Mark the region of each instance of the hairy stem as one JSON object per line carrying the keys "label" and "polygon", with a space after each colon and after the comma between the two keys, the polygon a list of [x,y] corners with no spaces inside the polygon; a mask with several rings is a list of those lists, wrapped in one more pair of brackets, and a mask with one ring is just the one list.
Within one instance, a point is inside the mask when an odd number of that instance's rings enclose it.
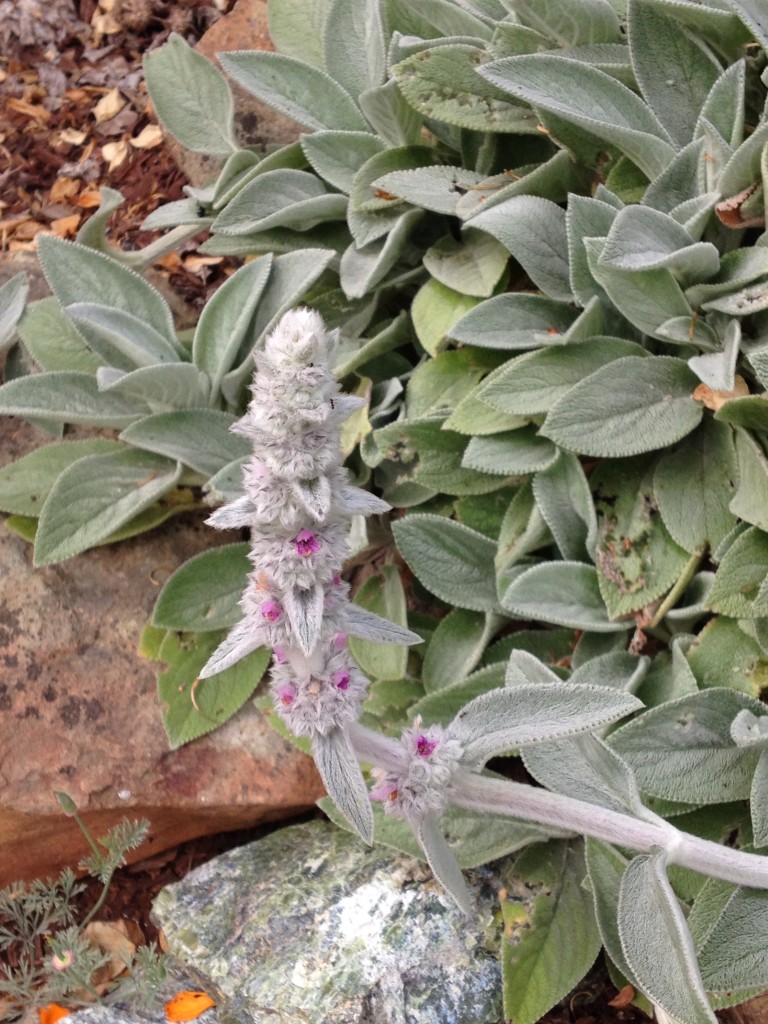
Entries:
{"label": "hairy stem", "polygon": [[768,858],[730,848],[680,831],[664,820],[644,820],[533,786],[461,772],[454,779],[449,799],[452,804],[469,810],[503,814],[540,824],[555,825],[580,834],[644,852],[659,848],[667,850],[668,861],[724,881],[768,889]]}

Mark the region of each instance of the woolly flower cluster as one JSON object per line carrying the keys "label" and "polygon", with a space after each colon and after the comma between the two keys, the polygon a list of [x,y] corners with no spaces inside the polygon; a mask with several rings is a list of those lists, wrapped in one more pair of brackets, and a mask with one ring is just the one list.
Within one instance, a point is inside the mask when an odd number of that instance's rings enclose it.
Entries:
{"label": "woolly flower cluster", "polygon": [[367,683],[346,652],[348,588],[338,575],[345,556],[351,514],[386,511],[389,505],[351,485],[341,465],[340,426],[361,400],[340,394],[331,367],[338,336],[326,331],[319,314],[301,309],[286,314],[265,342],[264,350],[254,353],[256,371],[251,389],[252,399],[244,416],[231,429],[251,441],[253,453],[243,470],[243,495],[216,511],[207,522],[220,529],[249,527],[251,534],[250,560],[253,565],[241,603],[243,617],[211,657],[200,676],[215,675],[263,645],[273,648],[274,658],[271,686],[276,708],[295,735],[324,736],[356,718]]}
{"label": "woolly flower cluster", "polygon": [[463,749],[459,742],[451,738],[441,726],[433,725],[422,729],[421,718],[415,718],[413,726],[403,731],[397,758],[400,762],[397,768],[388,770],[373,769],[376,784],[370,798],[382,801],[384,811],[397,819],[415,821],[431,813],[439,813],[446,806],[449,785],[459,764]]}

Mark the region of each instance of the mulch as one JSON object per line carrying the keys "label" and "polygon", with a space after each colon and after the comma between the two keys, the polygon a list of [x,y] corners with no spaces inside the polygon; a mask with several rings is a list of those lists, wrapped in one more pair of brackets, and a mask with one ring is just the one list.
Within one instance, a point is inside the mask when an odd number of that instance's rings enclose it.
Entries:
{"label": "mulch", "polygon": [[[0,0],[0,259],[35,251],[36,239],[43,232],[71,239],[98,207],[101,186],[121,191],[126,201],[111,217],[109,235],[114,244],[130,250],[149,243],[155,236],[140,229],[141,221],[159,205],[183,197],[185,178],[168,146],[157,130],[142,72],[142,56],[163,43],[171,31],[178,31],[192,44],[232,5],[228,0]],[[105,921],[135,921],[147,942],[163,941],[149,912],[158,892],[212,857],[263,835],[271,826],[199,838],[117,871],[98,918]],[[617,994],[603,966],[597,965],[575,992],[544,1017],[545,1024],[639,1024],[649,1018],[630,1006],[615,1005]],[[229,260],[199,260],[193,240],[155,266],[186,303],[198,311],[234,266]],[[78,899],[77,908],[82,917],[97,900],[102,887],[93,879]]]}

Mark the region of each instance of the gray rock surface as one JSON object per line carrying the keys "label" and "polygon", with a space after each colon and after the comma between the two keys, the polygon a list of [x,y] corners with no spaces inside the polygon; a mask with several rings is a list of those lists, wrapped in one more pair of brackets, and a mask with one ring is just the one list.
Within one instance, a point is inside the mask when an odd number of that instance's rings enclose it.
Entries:
{"label": "gray rock surface", "polygon": [[200,978],[203,987],[216,999],[220,1024],[485,1024],[499,1021],[501,1010],[500,968],[496,956],[500,936],[493,920],[495,901],[487,871],[469,872],[468,879],[476,895],[478,913],[464,918],[421,863],[380,847],[369,848],[352,835],[320,820],[284,829],[211,860],[159,894],[153,911],[173,956]]}

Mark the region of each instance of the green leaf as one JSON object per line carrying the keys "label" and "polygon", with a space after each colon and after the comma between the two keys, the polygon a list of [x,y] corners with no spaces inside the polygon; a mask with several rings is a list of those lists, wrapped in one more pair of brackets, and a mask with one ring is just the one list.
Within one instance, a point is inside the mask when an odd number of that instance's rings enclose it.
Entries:
{"label": "green leaf", "polygon": [[702,419],[703,407],[690,396],[697,385],[697,379],[684,361],[666,356],[655,356],[649,359],[630,357],[618,359],[596,371],[569,391],[548,415],[541,432],[562,447],[581,454],[611,457],[624,457],[669,446],[692,431]]}
{"label": "green leaf", "polygon": [[572,299],[568,258],[568,248],[564,210],[548,200],[533,196],[515,196],[472,218],[472,226],[493,235],[518,261],[536,286],[550,298],[568,302]]}
{"label": "green leaf", "polygon": [[404,464],[408,469],[414,481],[434,491],[457,495],[481,494],[497,490],[505,484],[503,478],[463,467],[462,459],[468,444],[467,438],[452,431],[441,429],[440,422],[435,420],[399,421],[375,432],[374,439],[385,458]]}
{"label": "green leaf", "polygon": [[[750,797],[750,808],[754,842],[758,847],[765,847],[768,843],[768,753],[763,749],[755,771],[752,783]],[[766,948],[765,943],[762,948]]]}
{"label": "green leaf", "polygon": [[231,628],[243,617],[239,602],[246,584],[246,575],[253,569],[247,558],[248,544],[239,543],[217,547],[194,556],[177,569],[165,583],[157,599],[152,615],[152,625],[168,630],[198,633]]}
{"label": "green leaf", "polygon": [[669,136],[649,107],[626,86],[596,68],[564,57],[538,53],[503,59],[477,69],[482,76],[497,86],[536,107],[542,107],[583,128],[618,147],[651,178],[662,172],[675,154]]}
{"label": "green leaf", "polygon": [[631,860],[621,880],[618,907],[618,924],[623,952],[630,969],[645,993],[673,1019],[691,1024],[716,1024],[716,1018],[706,997],[691,938],[682,910],[666,876],[664,851],[650,855],[640,855]]}
{"label": "green leaf", "polygon": [[171,461],[136,450],[121,450],[113,453],[84,456],[61,473],[51,489],[41,510],[35,545],[35,565],[39,566],[65,560],[101,542],[153,504],[176,485],[182,468]]}
{"label": "green leaf", "polygon": [[626,623],[611,621],[600,591],[597,571],[594,567],[574,562],[552,562],[537,565],[527,569],[510,584],[501,600],[502,608],[525,620],[537,619],[548,623],[599,633],[626,631]]}
{"label": "green leaf", "polygon": [[504,686],[505,672],[505,665],[500,662],[479,669],[465,678],[427,694],[408,709],[411,716],[422,716],[428,724],[438,723],[447,727],[467,704],[478,696]]}
{"label": "green leaf", "polygon": [[566,225],[568,245],[571,289],[578,302],[583,306],[596,295],[600,295],[601,291],[591,273],[583,239],[590,237],[602,237],[607,236],[618,213],[617,209],[607,202],[590,197],[577,195],[570,195],[566,212]]}
{"label": "green leaf", "polygon": [[37,517],[51,489],[63,471],[84,456],[126,450],[119,442],[106,439],[94,439],[47,444],[0,469],[0,508],[5,512],[26,516]]}
{"label": "green leaf", "polygon": [[215,676],[198,681],[198,674],[212,652],[223,637],[222,633],[184,634],[170,633],[160,647],[159,659],[167,664],[167,669],[158,675],[157,685],[159,699],[164,703],[163,718],[171,749],[175,749],[221,726],[239,710],[254,692],[270,660],[271,652],[265,648],[260,648],[230,668]]}
{"label": "green leaf", "polygon": [[[717,616],[705,625],[687,651],[688,661],[700,688],[728,687],[756,697],[768,683],[768,661],[761,646],[756,640],[741,629],[736,621],[722,616]],[[761,620],[748,620],[744,625],[757,624]]]}
{"label": "green leaf", "polygon": [[334,0],[327,18],[324,35],[325,69],[355,98],[367,89],[382,84],[386,76],[386,59],[383,0]]}
{"label": "green leaf", "polygon": [[95,303],[73,303],[67,307],[66,312],[93,351],[109,366],[130,371],[138,367],[148,367],[163,363],[179,363],[179,349],[141,317],[116,308]]}
{"label": "green leaf", "polygon": [[338,131],[320,131],[304,136],[300,140],[303,152],[316,173],[342,192],[348,195],[352,189],[356,174],[364,164],[374,156],[384,151],[384,144],[379,138],[366,132]]}
{"label": "green leaf", "polygon": [[565,48],[594,44],[618,42],[621,38],[620,23],[613,5],[605,0],[576,0],[565,10],[557,0],[516,0],[515,13],[522,23]]}
{"label": "green leaf", "polygon": [[582,843],[560,841],[536,847],[518,859],[515,870],[523,873],[527,883],[543,882],[546,889],[536,896],[531,910],[522,902],[503,901],[502,912],[510,937],[504,940],[502,948],[502,977],[504,1017],[519,1024],[533,1024],[579,983],[597,957],[601,944],[591,898],[582,885],[586,871]]}
{"label": "green leaf", "polygon": [[146,411],[146,404],[99,391],[96,380],[88,373],[58,371],[31,375],[11,380],[0,388],[0,413],[42,419],[63,423],[120,428],[140,418]]}
{"label": "green leaf", "polygon": [[333,0],[270,0],[267,9],[269,36],[278,52],[300,60],[322,70],[324,66],[324,50],[323,43],[326,23]]}
{"label": "green leaf", "polygon": [[212,476],[229,463],[249,453],[250,447],[246,440],[229,432],[236,418],[227,413],[211,410],[186,410],[151,415],[135,422],[120,435],[122,440],[138,448],[164,455],[182,462],[208,477]]}
{"label": "green leaf", "polygon": [[532,425],[485,437],[474,437],[469,441],[462,460],[462,467],[505,476],[522,476],[545,469],[553,464],[558,454],[557,448],[547,439],[538,435],[536,427]]}
{"label": "green leaf", "polygon": [[245,50],[223,53],[220,58],[224,70],[246,91],[312,131],[327,129],[365,131],[367,126],[350,95],[327,74],[295,58],[262,51]]}
{"label": "green leaf", "polygon": [[474,386],[497,360],[493,355],[471,348],[464,348],[440,353],[416,368],[407,384],[406,408],[409,419],[446,415]]}
{"label": "green leaf", "polygon": [[768,933],[766,926],[768,919],[768,893],[741,886],[726,886],[720,882],[723,892],[723,901],[718,913],[697,948],[697,956],[704,985],[709,992],[728,997],[728,1003],[742,1001],[753,994],[755,989],[762,991],[768,984]]}
{"label": "green leaf", "polygon": [[410,233],[421,220],[423,215],[421,210],[410,210],[397,218],[384,238],[369,243],[358,249],[355,243],[351,244],[342,255],[340,274],[341,285],[348,298],[360,298],[382,281],[404,253]]}
{"label": "green leaf", "polygon": [[733,441],[730,429],[707,417],[697,429],[674,448],[662,456],[657,465],[653,481],[653,490],[663,522],[673,539],[686,550],[692,553],[707,544],[713,552],[737,521],[728,508],[734,495],[737,470]]}
{"label": "green leaf", "polygon": [[625,958],[621,944],[617,920],[618,900],[621,880],[628,862],[620,852],[610,845],[588,837],[585,842],[586,861],[588,872],[588,883],[594,900],[595,912],[603,945],[606,953],[628,981],[637,986]]}
{"label": "green leaf", "polygon": [[109,243],[106,236],[108,224],[112,214],[124,204],[125,200],[121,193],[103,185],[99,190],[100,203],[96,212],[92,214],[79,230],[76,236],[76,241],[91,248],[104,252],[108,251]]}
{"label": "green leaf", "polygon": [[461,241],[455,239],[450,235],[445,236],[429,248],[424,254],[423,263],[432,276],[445,285],[462,293],[482,298],[490,296],[505,271],[508,259],[506,248],[484,233],[467,227]]}
{"label": "green leaf", "polygon": [[738,483],[736,491],[729,505],[730,512],[742,520],[768,531],[768,459],[762,446],[753,434],[745,430],[737,429],[735,433],[736,450],[738,462]]}
{"label": "green leaf", "polygon": [[144,62],[144,70],[153,106],[158,118],[169,133],[187,148],[196,152],[227,155],[238,148],[234,136],[232,95],[225,78],[213,63],[189,46],[181,36],[173,33],[165,45],[147,55]]}
{"label": "green leaf", "polygon": [[63,307],[76,303],[98,303],[144,319],[175,348],[176,339],[171,311],[161,294],[138,274],[106,255],[77,243],[64,241],[52,235],[44,235],[38,241],[38,253],[43,270],[55,296]]}
{"label": "green leaf", "polygon": [[563,558],[570,561],[590,561],[594,554],[597,532],[597,521],[590,488],[584,471],[575,456],[561,451],[556,460],[551,466],[537,473],[533,481],[533,493],[542,516],[553,535]]}
{"label": "green leaf", "polygon": [[330,193],[315,174],[302,170],[283,168],[261,174],[240,190],[237,194],[221,211],[211,227],[212,232],[232,236],[238,236],[281,228],[292,228],[300,231],[309,230],[324,222],[345,219],[347,210],[347,198],[337,193]]}
{"label": "green leaf", "polygon": [[763,0],[729,0],[729,5],[737,14],[763,46],[768,46],[768,18]]}
{"label": "green leaf", "polygon": [[152,412],[164,412],[174,410],[204,408],[208,406],[210,398],[209,389],[210,385],[209,378],[190,363],[169,363],[141,367],[130,372],[115,374],[111,368],[100,368],[97,372],[97,381],[100,391],[145,403]]}
{"label": "green leaf", "polygon": [[421,0],[416,8],[410,0],[390,0],[390,18],[403,34],[419,36],[424,39],[429,39],[435,36],[470,36],[489,41],[492,31],[486,19],[478,16],[448,0]]}
{"label": "green leaf", "polygon": [[631,205],[620,211],[612,223],[597,263],[604,267],[622,271],[643,271],[667,269],[684,284],[712,277],[720,271],[720,256],[717,247],[708,242],[695,242],[682,225],[669,215],[648,207]]}
{"label": "green leaf", "polygon": [[477,300],[447,287],[434,279],[430,279],[419,290],[414,298],[411,308],[411,315],[417,337],[426,351],[434,357],[447,342],[448,336],[452,335],[454,326],[477,304]]}
{"label": "green leaf", "polygon": [[413,514],[392,524],[395,539],[402,556],[418,578],[427,589],[441,599],[460,608],[478,611],[496,611],[498,607],[493,561],[496,550],[495,543],[477,532],[443,517],[421,514]]}
{"label": "green leaf", "polygon": [[768,572],[768,534],[756,527],[750,527],[734,541],[723,557],[707,602],[709,609],[734,618],[755,619],[768,615],[768,599],[761,591]]}
{"label": "green leaf", "polygon": [[452,215],[456,213],[457,204],[467,191],[483,181],[485,175],[457,166],[438,165],[390,172],[375,180],[374,187],[394,195],[412,204],[434,212]]}
{"label": "green leaf", "polygon": [[211,398],[215,399],[223,376],[229,371],[244,341],[270,274],[273,258],[269,253],[240,268],[218,289],[204,307],[194,333],[192,345],[192,357],[195,364],[211,378]]}
{"label": "green leaf", "polygon": [[644,350],[632,342],[616,338],[594,338],[587,344],[555,346],[524,354],[510,360],[478,389],[480,399],[503,413],[522,415],[546,413],[575,386],[594,372],[614,360],[632,355],[644,356]]}
{"label": "green leaf", "polygon": [[450,337],[465,344],[486,348],[505,350],[514,350],[547,347],[561,343],[558,335],[566,333],[579,315],[570,305],[538,295],[516,292],[493,297],[481,303],[461,317],[449,331]]}
{"label": "green leaf", "polygon": [[395,80],[391,77],[384,85],[369,89],[359,95],[358,102],[366,120],[379,137],[391,146],[415,144],[420,141],[423,122],[421,115],[408,104],[399,89]]}
{"label": "green leaf", "polygon": [[50,297],[28,304],[19,327],[19,333],[28,352],[43,371],[71,371],[94,374],[103,361],[87,347],[82,337],[54,298]]}
{"label": "green leaf", "polygon": [[722,688],[712,688],[662,704],[645,712],[610,735],[608,742],[632,768],[642,791],[654,797],[686,803],[705,805],[749,798],[753,773],[760,753],[753,749],[736,747],[731,737],[730,727],[737,713],[744,708],[761,714],[762,704],[744,694]]}
{"label": "green leaf", "polygon": [[490,639],[501,621],[498,617],[488,612],[482,613],[454,607],[438,625],[431,639],[425,655],[422,671],[423,684],[428,693],[440,690],[462,680],[477,666]]}
{"label": "green leaf", "polygon": [[18,273],[0,287],[0,353],[11,346],[15,338],[17,325],[24,310],[29,288],[26,274]]}
{"label": "green leaf", "polygon": [[488,58],[488,51],[469,45],[453,44],[425,49],[393,66],[390,71],[407,101],[423,116],[445,123],[482,132],[528,134],[535,133],[537,122],[536,116],[528,107],[511,101],[504,91],[478,77],[476,72]]}
{"label": "green leaf", "polygon": [[657,4],[646,0],[633,0],[629,7],[629,41],[634,73],[645,99],[673,140],[681,147],[691,141],[698,116],[711,89],[721,72],[720,64],[704,44],[694,35],[688,32]]}
{"label": "green leaf", "polygon": [[[405,595],[397,566],[385,565],[378,574],[368,579],[355,594],[354,603],[407,629],[408,621]],[[399,680],[406,675],[408,656],[408,645],[383,644],[350,636],[348,642],[350,651],[360,667],[373,680]]]}
{"label": "green leaf", "polygon": [[655,460],[637,458],[603,462],[591,477],[598,522],[598,536],[595,556],[601,593],[612,618],[627,615],[648,606],[673,586],[683,572],[689,560],[689,554],[673,541],[658,514],[653,491]]}
{"label": "green leaf", "polygon": [[664,267],[650,270],[625,270],[601,264],[599,259],[605,245],[605,239],[586,238],[584,244],[590,273],[607,294],[619,312],[629,320],[631,324],[643,333],[666,340],[669,320],[686,324],[685,339],[687,343],[691,330],[696,330],[695,316],[680,285],[670,270]]}

